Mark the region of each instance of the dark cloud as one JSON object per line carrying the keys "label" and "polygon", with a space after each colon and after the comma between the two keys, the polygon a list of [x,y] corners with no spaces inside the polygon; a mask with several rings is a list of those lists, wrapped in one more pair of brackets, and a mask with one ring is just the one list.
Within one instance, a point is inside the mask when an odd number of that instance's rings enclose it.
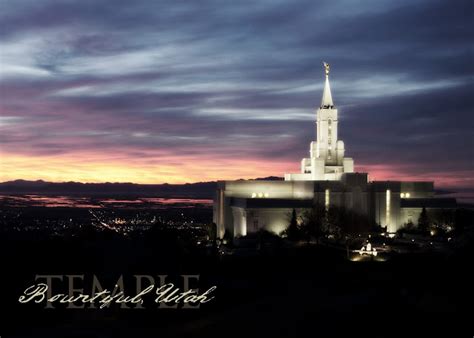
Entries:
{"label": "dark cloud", "polygon": [[348,153],[361,165],[393,165],[411,176],[432,170],[463,176],[458,172],[473,173],[474,103],[472,97],[474,72],[471,47],[473,5],[471,1],[369,1],[355,4],[351,1],[244,1],[223,3],[216,0],[193,2],[154,1],[95,1],[0,1],[1,83],[2,148],[7,152],[30,155],[71,154],[81,151],[110,152],[119,149],[131,157],[164,156],[169,153],[210,157],[225,160],[246,156],[268,162],[296,163],[307,153],[309,143],[314,137],[314,110],[319,104],[322,86],[321,61],[329,61],[333,66],[331,72],[333,95],[340,110],[340,136],[345,142]]}

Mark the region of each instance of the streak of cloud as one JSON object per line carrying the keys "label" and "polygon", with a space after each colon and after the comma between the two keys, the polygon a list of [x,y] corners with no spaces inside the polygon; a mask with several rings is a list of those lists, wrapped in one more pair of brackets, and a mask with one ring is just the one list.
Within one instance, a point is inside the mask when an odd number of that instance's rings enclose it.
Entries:
{"label": "streak of cloud", "polygon": [[377,179],[398,178],[435,179],[443,186],[474,186],[474,143],[472,26],[473,4],[469,1],[320,1],[300,0],[289,2],[268,0],[229,2],[206,0],[197,2],[147,1],[0,1],[0,156],[0,179],[36,179],[94,181],[109,180],[153,183],[259,177],[297,170],[299,159],[307,155],[309,142],[314,138],[314,109],[319,104],[322,88],[321,60],[330,61],[333,96],[340,113],[340,137],[345,141],[347,153],[355,159],[356,169],[369,171]]}

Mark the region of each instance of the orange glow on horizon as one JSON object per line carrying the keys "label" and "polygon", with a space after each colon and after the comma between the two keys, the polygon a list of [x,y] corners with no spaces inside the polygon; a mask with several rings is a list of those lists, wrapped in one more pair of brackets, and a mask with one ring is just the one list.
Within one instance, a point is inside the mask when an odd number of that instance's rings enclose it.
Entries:
{"label": "orange glow on horizon", "polygon": [[[0,154],[0,182],[11,181],[21,179],[34,181],[39,179],[51,182],[65,182],[72,181],[86,183],[102,183],[107,182],[149,184],[160,184],[164,183],[177,184],[225,180],[248,179],[272,176],[283,177],[284,173],[298,172],[297,164],[293,161],[287,162],[277,162],[259,158],[234,158],[230,159],[211,156],[175,156],[167,154],[157,154],[155,160],[153,154],[148,153],[141,157],[135,157],[125,154],[118,153],[105,155],[94,153],[85,153],[38,156],[17,155],[5,153]],[[464,171],[456,173],[424,172],[420,174],[412,173],[413,168],[394,165],[356,165],[356,172],[369,172],[369,178],[374,181],[390,180],[421,181],[435,181],[435,187],[474,187],[473,173]]]}
{"label": "orange glow on horizon", "polygon": [[[165,183],[176,184],[223,180],[247,179],[270,176],[281,176],[289,164],[272,162],[255,159],[223,159],[196,157],[185,158],[181,157],[172,158],[168,157],[162,160],[151,160],[147,158],[126,158],[119,156],[100,157],[95,154],[91,154],[51,156],[29,156],[7,155],[2,154],[0,162],[0,181],[4,182],[18,179],[31,180],[42,180],[52,182],[65,182],[72,181],[86,183],[100,183],[107,182],[149,184],[158,184]],[[179,164],[168,164],[178,162]]]}

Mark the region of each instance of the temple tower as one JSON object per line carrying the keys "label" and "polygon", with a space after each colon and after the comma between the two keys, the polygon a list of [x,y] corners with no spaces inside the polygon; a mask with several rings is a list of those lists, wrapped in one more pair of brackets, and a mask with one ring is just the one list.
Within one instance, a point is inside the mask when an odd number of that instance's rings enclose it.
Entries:
{"label": "temple tower", "polygon": [[325,83],[321,103],[316,112],[316,140],[311,142],[310,147],[310,157],[302,159],[301,164],[301,174],[285,174],[285,180],[340,180],[343,173],[350,173],[354,171],[353,159],[344,157],[345,150],[343,141],[338,139],[338,112],[334,105],[330,85],[329,78],[330,66],[324,61],[325,79]]}

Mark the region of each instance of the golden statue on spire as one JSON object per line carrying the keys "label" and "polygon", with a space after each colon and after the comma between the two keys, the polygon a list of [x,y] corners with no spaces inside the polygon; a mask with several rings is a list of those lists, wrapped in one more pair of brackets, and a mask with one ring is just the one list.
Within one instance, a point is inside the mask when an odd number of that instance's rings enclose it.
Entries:
{"label": "golden statue on spire", "polygon": [[330,69],[330,65],[328,63],[324,62],[323,63],[325,69],[325,73],[327,77],[329,74]]}

